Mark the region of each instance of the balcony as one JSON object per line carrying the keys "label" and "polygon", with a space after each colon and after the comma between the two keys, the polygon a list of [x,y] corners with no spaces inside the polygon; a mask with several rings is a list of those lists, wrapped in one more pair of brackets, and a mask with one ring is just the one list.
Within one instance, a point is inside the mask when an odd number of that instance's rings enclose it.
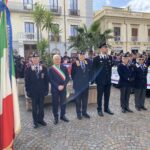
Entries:
{"label": "balcony", "polygon": [[17,2],[8,2],[8,8],[11,10],[9,11],[18,12],[31,13],[33,10],[34,5],[32,4],[16,3]]}
{"label": "balcony", "polygon": [[50,6],[50,10],[53,14],[57,15],[61,15],[61,7],[55,6]]}
{"label": "balcony", "polygon": [[115,36],[114,39],[115,42],[120,42],[121,40],[120,36]]}
{"label": "balcony", "polygon": [[136,36],[132,36],[131,39],[132,42],[138,42],[138,37]]}
{"label": "balcony", "polygon": [[57,39],[54,35],[50,35],[50,41],[55,42],[61,42],[61,36],[58,36]]}
{"label": "balcony", "polygon": [[18,33],[18,39],[22,41],[37,41],[37,34],[35,33]]}
{"label": "balcony", "polygon": [[80,16],[80,11],[76,9],[69,9],[69,15],[72,16]]}
{"label": "balcony", "polygon": [[[32,13],[35,7],[35,4],[29,4],[21,3],[17,2],[19,3],[15,2],[8,2],[8,9],[9,7],[10,11],[15,12],[21,13],[19,12],[24,13]],[[48,5],[43,5],[45,9],[50,11],[55,15],[61,15],[61,7],[56,7]]]}

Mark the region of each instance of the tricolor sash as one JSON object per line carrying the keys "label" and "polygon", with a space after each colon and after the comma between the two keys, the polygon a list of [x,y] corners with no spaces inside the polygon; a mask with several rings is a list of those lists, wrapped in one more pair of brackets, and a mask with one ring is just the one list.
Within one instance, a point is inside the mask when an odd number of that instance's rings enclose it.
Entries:
{"label": "tricolor sash", "polygon": [[63,71],[55,65],[52,66],[52,67],[56,73],[60,76],[62,80],[66,80],[66,77]]}

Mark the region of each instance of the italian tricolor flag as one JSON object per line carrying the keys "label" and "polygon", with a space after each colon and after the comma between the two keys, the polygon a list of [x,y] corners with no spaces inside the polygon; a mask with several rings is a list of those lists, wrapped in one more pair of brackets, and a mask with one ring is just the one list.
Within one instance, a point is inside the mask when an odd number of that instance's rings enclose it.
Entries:
{"label": "italian tricolor flag", "polygon": [[[19,132],[20,128],[20,117],[18,101],[17,89],[15,76],[14,67],[13,57],[12,52],[11,53],[9,49],[8,51],[8,40],[6,16],[6,12],[4,11],[5,12],[0,12],[0,150],[9,150],[13,149],[13,144],[15,136],[16,133]],[[7,2],[5,0],[1,0],[5,3]]]}

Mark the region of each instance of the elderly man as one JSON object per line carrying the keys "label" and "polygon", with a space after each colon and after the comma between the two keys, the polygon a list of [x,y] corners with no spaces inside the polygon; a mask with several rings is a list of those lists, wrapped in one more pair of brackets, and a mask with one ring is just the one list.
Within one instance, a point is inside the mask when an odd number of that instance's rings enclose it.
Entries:
{"label": "elderly man", "polygon": [[31,57],[32,63],[32,65],[26,69],[25,76],[25,86],[27,94],[27,96],[31,98],[32,100],[32,112],[33,118],[34,128],[37,128],[38,126],[38,124],[40,124],[44,126],[46,126],[46,122],[44,120],[44,95],[45,97],[48,93],[48,82],[47,69],[39,63],[40,61],[39,55],[37,53],[33,53]]}
{"label": "elderly man", "polygon": [[48,74],[49,78],[49,82],[51,83],[52,102],[52,106],[54,118],[54,122],[55,126],[57,123],[58,125],[59,119],[58,111],[59,103],[61,108],[60,119],[63,120],[65,122],[69,122],[69,121],[65,115],[66,111],[66,106],[65,102],[66,98],[66,88],[67,84],[69,81],[69,75],[67,69],[67,68],[62,65],[61,64],[61,57],[57,54],[53,56],[53,65],[49,70]]}

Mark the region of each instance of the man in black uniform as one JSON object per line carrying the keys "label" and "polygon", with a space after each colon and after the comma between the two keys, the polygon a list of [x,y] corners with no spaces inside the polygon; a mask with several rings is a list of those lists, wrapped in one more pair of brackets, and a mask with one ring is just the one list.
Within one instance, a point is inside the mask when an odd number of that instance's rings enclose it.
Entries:
{"label": "man in black uniform", "polygon": [[50,68],[48,74],[49,78],[49,82],[51,83],[52,102],[52,106],[54,118],[54,123],[55,125],[58,124],[59,120],[58,109],[60,104],[61,109],[60,118],[60,119],[64,121],[65,122],[69,122],[69,121],[65,115],[66,111],[66,103],[65,105],[66,97],[66,87],[69,81],[69,76],[67,68],[65,66],[61,65],[61,57],[58,55],[54,55],[53,57],[53,61],[54,65]]}
{"label": "man in black uniform", "polygon": [[103,116],[102,105],[102,99],[104,93],[104,111],[109,114],[112,115],[113,115],[113,113],[109,108],[110,88],[111,90],[111,77],[113,62],[112,63],[112,58],[109,54],[108,56],[108,48],[106,42],[105,42],[99,46],[100,52],[100,54],[94,58],[93,63],[94,76],[96,84],[97,84],[97,101],[98,109],[97,107],[98,114],[99,116]]}
{"label": "man in black uniform", "polygon": [[82,116],[89,119],[90,117],[87,112],[88,96],[89,88],[90,74],[90,70],[89,65],[87,60],[85,60],[84,52],[81,52],[79,55],[79,60],[72,64],[72,70],[71,74],[73,81],[73,87],[75,91],[75,96],[76,96],[75,100],[76,104],[76,109],[77,117],[80,121],[82,118]]}
{"label": "man in black uniform", "polygon": [[122,111],[123,113],[128,112],[132,112],[134,111],[130,110],[129,105],[129,100],[131,92],[131,88],[134,82],[134,72],[131,67],[130,65],[129,67],[129,56],[126,52],[126,54],[123,54],[122,58],[122,62],[118,67],[118,73],[120,77],[119,83],[120,91],[120,100]]}
{"label": "man in black uniform", "polygon": [[33,118],[34,128],[37,128],[39,123],[40,124],[46,127],[46,122],[44,120],[44,98],[48,93],[48,82],[47,69],[39,63],[40,61],[39,57],[37,53],[33,53],[32,58],[32,65],[28,68],[26,69],[25,76],[25,86],[27,94],[27,96],[31,98],[32,100],[32,112]]}

